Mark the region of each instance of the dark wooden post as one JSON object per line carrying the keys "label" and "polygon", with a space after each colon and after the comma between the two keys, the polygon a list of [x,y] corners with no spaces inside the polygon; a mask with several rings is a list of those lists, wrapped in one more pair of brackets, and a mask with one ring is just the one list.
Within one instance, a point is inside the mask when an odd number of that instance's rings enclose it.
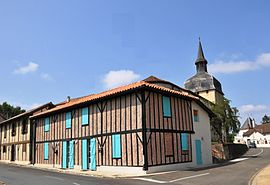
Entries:
{"label": "dark wooden post", "polygon": [[142,101],[142,128],[143,144],[143,149],[144,161],[143,170],[147,171],[148,169],[148,158],[147,145],[147,141],[146,124],[146,107],[145,102],[146,104],[145,97],[145,91],[142,91],[141,95]]}

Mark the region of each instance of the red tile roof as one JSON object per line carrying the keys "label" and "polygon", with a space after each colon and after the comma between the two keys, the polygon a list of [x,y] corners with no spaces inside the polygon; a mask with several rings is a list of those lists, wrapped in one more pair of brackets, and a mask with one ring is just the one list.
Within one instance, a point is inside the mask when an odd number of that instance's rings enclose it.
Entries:
{"label": "red tile roof", "polygon": [[32,118],[42,116],[64,109],[69,108],[85,103],[90,102],[101,99],[107,97],[115,95],[140,88],[145,87],[151,88],[157,90],[170,93],[184,97],[185,97],[198,100],[198,97],[193,96],[186,92],[181,92],[167,88],[153,84],[143,81],[139,81],[128,85],[118,87],[98,94],[94,94],[86,96],[79,98],[72,99],[68,102],[63,102],[57,105],[53,108],[30,117]]}
{"label": "red tile roof", "polygon": [[258,132],[262,134],[266,134],[270,133],[270,123],[266,123],[268,124],[263,124],[255,126],[254,128],[249,130],[243,134],[243,136],[247,136],[247,137],[254,133],[254,132]]}

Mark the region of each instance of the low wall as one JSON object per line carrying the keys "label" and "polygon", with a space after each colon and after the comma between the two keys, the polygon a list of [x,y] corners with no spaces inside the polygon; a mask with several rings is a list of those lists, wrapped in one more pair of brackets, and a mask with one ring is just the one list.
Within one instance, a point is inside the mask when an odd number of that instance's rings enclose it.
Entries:
{"label": "low wall", "polygon": [[226,144],[216,144],[212,145],[212,150],[213,162],[215,163],[220,161],[229,160],[240,157],[248,151],[248,149],[247,145],[243,144],[228,143]]}

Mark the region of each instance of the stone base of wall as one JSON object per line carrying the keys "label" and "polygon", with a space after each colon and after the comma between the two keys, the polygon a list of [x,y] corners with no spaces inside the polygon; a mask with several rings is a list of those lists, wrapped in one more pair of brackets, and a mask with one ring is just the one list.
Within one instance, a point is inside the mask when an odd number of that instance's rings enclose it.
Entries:
{"label": "stone base of wall", "polygon": [[221,161],[228,160],[229,160],[240,157],[248,151],[248,148],[246,144],[241,144],[230,143],[226,144],[216,144],[212,145],[212,155],[214,159],[214,163]]}

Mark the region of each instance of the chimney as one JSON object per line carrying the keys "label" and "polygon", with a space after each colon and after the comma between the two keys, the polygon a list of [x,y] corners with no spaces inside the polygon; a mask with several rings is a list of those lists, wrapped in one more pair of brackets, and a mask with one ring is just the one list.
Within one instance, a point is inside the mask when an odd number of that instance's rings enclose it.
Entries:
{"label": "chimney", "polygon": [[66,102],[68,102],[66,103],[70,102],[70,98],[71,100],[70,96],[67,96]]}

